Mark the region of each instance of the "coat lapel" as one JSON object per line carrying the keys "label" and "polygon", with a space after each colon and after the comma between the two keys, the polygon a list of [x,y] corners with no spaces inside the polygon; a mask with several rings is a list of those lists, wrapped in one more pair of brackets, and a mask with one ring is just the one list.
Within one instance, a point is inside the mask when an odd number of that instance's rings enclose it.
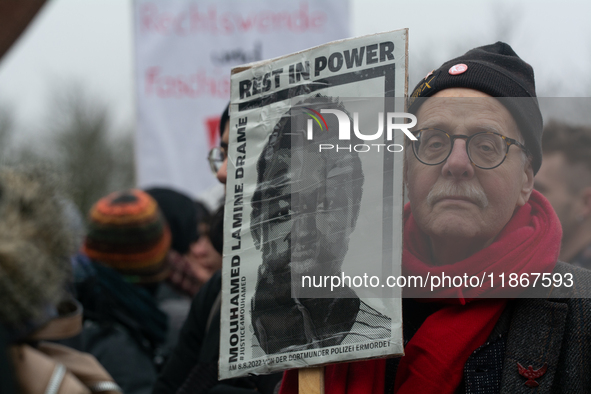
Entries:
{"label": "coat lapel", "polygon": [[[546,299],[517,299],[510,327],[503,366],[503,375],[501,385],[501,394],[530,393],[551,393],[554,379],[557,369],[568,309],[567,305],[563,303],[550,301]],[[539,387],[531,387],[525,384],[529,380],[519,373],[518,363],[526,369],[531,365],[535,371],[547,364],[547,370],[539,377],[534,379]],[[534,384],[530,380],[530,385]]]}

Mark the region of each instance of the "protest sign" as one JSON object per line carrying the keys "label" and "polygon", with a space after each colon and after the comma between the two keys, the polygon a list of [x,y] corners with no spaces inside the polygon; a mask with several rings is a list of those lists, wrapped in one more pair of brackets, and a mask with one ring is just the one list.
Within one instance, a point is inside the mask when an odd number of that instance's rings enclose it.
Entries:
{"label": "protest sign", "polygon": [[407,29],[330,43],[288,56],[235,68],[232,72],[228,169],[225,209],[220,358],[219,363],[220,379],[352,360],[403,354],[400,294],[390,288],[385,278],[400,273],[402,247],[403,151],[408,132],[405,128],[404,100],[407,89]]}

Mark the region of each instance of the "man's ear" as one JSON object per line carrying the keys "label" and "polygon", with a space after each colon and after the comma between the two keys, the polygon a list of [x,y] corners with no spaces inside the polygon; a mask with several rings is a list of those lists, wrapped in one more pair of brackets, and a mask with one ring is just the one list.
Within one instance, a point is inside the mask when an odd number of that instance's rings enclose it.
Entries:
{"label": "man's ear", "polygon": [[524,169],[522,181],[522,185],[519,196],[517,202],[517,206],[523,206],[529,199],[534,187],[534,175],[530,159],[526,164]]}

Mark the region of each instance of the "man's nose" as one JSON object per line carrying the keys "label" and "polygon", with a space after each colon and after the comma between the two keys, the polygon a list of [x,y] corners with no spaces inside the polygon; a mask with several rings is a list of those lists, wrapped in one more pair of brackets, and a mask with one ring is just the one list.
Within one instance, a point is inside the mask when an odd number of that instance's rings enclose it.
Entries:
{"label": "man's nose", "polygon": [[227,176],[227,157],[226,157],[216,175],[217,179],[223,184],[226,184]]}
{"label": "man's nose", "polygon": [[474,174],[474,167],[467,153],[465,140],[457,139],[454,143],[453,148],[442,168],[442,175],[448,177],[452,177],[456,179],[470,179]]}

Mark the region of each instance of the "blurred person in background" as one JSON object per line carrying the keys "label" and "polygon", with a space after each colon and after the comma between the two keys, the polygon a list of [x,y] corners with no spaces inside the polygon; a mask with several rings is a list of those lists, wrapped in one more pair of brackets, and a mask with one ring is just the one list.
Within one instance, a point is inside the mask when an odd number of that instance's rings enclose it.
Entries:
{"label": "blurred person in background", "polygon": [[201,202],[195,202],[195,206],[198,213],[199,222],[197,227],[198,233],[198,239],[190,245],[190,249],[187,258],[191,265],[193,272],[202,283],[207,282],[215,272],[222,268],[222,256],[213,245],[210,237],[212,231],[211,222],[216,218],[211,216],[205,207]]}
{"label": "blurred person in background", "polygon": [[143,191],[133,189],[113,193],[99,200],[90,210],[88,230],[81,253],[77,256],[75,267],[77,297],[84,306],[83,350],[93,354],[109,372],[126,393],[144,394],[150,392],[166,356],[165,350],[168,331],[168,317],[158,306],[156,296],[161,282],[169,276],[169,269],[165,262],[171,243],[171,232],[155,200]]}
{"label": "blurred person in background", "polygon": [[193,270],[190,259],[191,245],[198,240],[198,215],[193,202],[188,196],[174,190],[166,188],[152,188],[145,190],[157,203],[167,222],[171,232],[171,247],[164,262],[170,273],[166,280],[161,283],[156,293],[156,297],[159,308],[166,313],[169,319],[169,326],[165,349],[165,353],[169,353],[176,344],[180,330],[189,312],[191,300],[205,281],[198,277]]}
{"label": "blurred person in background", "polygon": [[534,187],[548,199],[556,212],[562,226],[563,232],[560,260],[591,270],[591,127],[569,125],[564,123],[552,121],[545,126],[542,139],[543,162],[534,182]]}
{"label": "blurred person in background", "polygon": [[[94,392],[115,393],[121,390],[101,365],[90,355],[48,341],[62,340],[77,335],[82,329],[82,312],[80,304],[74,301],[65,289],[72,274],[69,258],[75,251],[77,230],[72,228],[70,213],[67,206],[55,187],[56,181],[50,173],[39,168],[17,169],[2,167],[0,171],[0,393],[87,393]],[[10,345],[10,354],[6,354],[6,345]]]}

